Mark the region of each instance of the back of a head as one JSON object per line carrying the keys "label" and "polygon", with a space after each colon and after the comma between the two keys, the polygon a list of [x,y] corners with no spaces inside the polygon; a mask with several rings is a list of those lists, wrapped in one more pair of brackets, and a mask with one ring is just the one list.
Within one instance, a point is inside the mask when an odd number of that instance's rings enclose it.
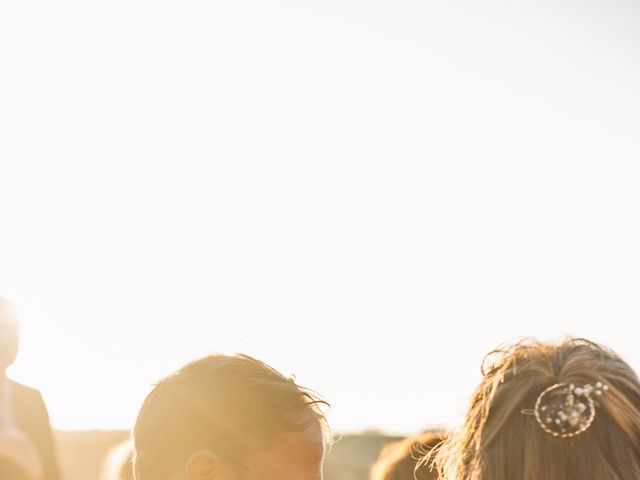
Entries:
{"label": "back of a head", "polygon": [[437,472],[426,463],[419,463],[421,458],[432,450],[445,439],[443,432],[437,431],[431,431],[391,443],[385,446],[381,452],[378,459],[371,469],[370,480],[434,480],[438,479]]}
{"label": "back of a head", "polygon": [[[474,394],[463,428],[439,450],[436,461],[443,480],[637,480],[640,476],[640,384],[634,371],[613,351],[587,340],[568,339],[558,343],[546,343],[528,340],[494,352],[487,357],[483,370],[483,380]],[[605,392],[598,396],[585,393],[584,385],[591,391],[593,385],[604,386]],[[560,398],[555,400],[544,392],[560,393]]]}
{"label": "back of a head", "polygon": [[324,426],[324,417],[316,405],[321,402],[312,394],[261,361],[244,355],[213,355],[193,362],[161,381],[145,399],[134,429],[136,480],[160,480],[167,477],[168,467],[183,461],[193,452],[199,449],[207,449],[232,458],[240,458],[249,451],[260,448],[282,433],[303,431],[316,420]]}

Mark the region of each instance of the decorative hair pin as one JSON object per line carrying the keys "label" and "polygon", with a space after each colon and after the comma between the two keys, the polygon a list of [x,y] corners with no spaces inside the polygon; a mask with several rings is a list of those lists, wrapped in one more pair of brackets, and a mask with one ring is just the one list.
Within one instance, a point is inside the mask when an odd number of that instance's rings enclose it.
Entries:
{"label": "decorative hair pin", "polygon": [[598,382],[594,385],[587,384],[581,387],[571,384],[561,383],[553,385],[542,392],[537,398],[534,410],[522,410],[523,414],[534,415],[541,428],[547,433],[560,438],[569,438],[581,434],[591,427],[595,419],[597,403],[596,399],[610,388],[602,382]]}

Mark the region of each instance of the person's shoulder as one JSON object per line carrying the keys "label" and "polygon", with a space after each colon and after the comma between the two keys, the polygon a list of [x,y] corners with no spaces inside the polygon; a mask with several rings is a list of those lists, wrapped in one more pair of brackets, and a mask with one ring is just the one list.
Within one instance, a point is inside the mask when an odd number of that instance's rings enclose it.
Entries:
{"label": "person's shoulder", "polygon": [[41,399],[41,393],[36,389],[12,380],[10,380],[10,384],[13,391],[15,395],[24,398],[37,399]]}

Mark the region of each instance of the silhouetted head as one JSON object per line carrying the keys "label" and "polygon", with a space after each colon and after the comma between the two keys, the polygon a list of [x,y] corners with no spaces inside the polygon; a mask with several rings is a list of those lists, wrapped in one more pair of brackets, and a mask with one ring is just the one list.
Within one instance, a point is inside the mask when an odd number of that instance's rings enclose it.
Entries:
{"label": "silhouetted head", "polygon": [[325,419],[317,404],[323,403],[315,395],[260,361],[245,355],[214,355],[193,362],[161,381],[146,398],[137,420],[134,431],[136,480],[321,480],[325,446]]}
{"label": "silhouetted head", "polygon": [[370,480],[437,480],[437,472],[426,463],[420,463],[421,459],[445,439],[444,431],[430,431],[422,434],[406,438],[386,445],[382,450],[376,462],[371,469]]}
{"label": "silhouetted head", "polygon": [[440,449],[436,460],[443,480],[637,480],[640,476],[640,384],[634,371],[613,351],[584,339],[568,339],[557,344],[528,340],[492,352],[485,361],[482,381],[473,396],[463,428]]}
{"label": "silhouetted head", "polygon": [[0,373],[3,373],[15,360],[18,352],[19,336],[19,327],[17,317],[10,303],[5,299],[0,296]]}

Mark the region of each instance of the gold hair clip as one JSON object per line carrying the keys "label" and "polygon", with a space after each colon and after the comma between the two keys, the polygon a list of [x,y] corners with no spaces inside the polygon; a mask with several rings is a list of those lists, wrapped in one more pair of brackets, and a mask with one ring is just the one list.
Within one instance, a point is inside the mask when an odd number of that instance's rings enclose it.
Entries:
{"label": "gold hair clip", "polygon": [[589,384],[579,387],[572,384],[561,383],[553,385],[542,392],[537,398],[534,410],[527,409],[522,410],[522,414],[534,415],[541,428],[547,433],[560,438],[569,438],[581,434],[591,427],[595,419],[597,403],[593,396],[599,397],[610,388],[598,381],[595,386]]}

